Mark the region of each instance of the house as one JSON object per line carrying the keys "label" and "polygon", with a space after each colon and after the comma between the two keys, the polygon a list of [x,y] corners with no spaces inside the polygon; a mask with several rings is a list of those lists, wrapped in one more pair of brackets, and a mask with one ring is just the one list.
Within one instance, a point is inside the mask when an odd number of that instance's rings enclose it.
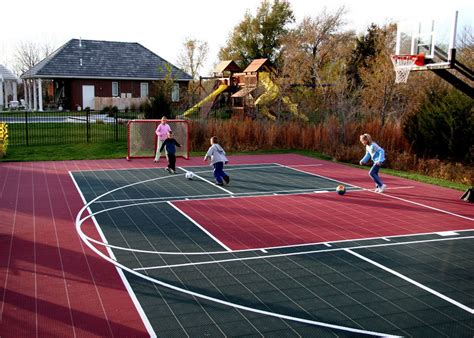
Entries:
{"label": "house", "polygon": [[10,105],[14,103],[18,106],[17,94],[17,90],[18,78],[9,70],[4,66],[0,64],[0,110],[7,109]]}
{"label": "house", "polygon": [[99,110],[106,106],[117,106],[120,110],[132,106],[138,107],[142,101],[153,95],[153,82],[172,79],[173,83],[171,102],[178,103],[192,78],[191,76],[138,43],[118,42],[76,39],[72,39],[26,72],[21,75],[25,88],[26,101],[32,109],[42,111],[44,107],[75,110],[88,107],[92,110]]}

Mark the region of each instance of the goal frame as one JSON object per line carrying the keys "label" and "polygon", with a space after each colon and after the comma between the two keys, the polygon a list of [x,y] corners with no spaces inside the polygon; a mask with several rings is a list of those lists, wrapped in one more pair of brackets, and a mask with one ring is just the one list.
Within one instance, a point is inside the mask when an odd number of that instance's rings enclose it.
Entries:
{"label": "goal frame", "polygon": [[[161,122],[161,120],[153,119],[136,119],[128,121],[127,126],[127,160],[143,158],[154,158],[156,153],[158,141],[154,131]],[[143,125],[148,124],[149,128],[153,129],[153,152],[148,149],[149,153],[145,154],[136,155],[134,151],[132,142],[131,135],[133,124]],[[184,150],[180,152],[180,148],[177,148],[178,157],[189,159],[190,157],[190,140],[189,125],[189,121],[181,119],[168,119],[167,123],[171,125],[172,132],[176,131],[173,128],[172,124],[181,123],[184,129],[185,140],[179,139],[178,142],[183,146]]]}

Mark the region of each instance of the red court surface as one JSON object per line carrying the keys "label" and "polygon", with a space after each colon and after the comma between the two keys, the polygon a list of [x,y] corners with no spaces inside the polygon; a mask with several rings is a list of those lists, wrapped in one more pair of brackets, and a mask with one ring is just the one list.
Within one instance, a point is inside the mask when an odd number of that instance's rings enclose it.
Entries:
{"label": "red court surface", "polygon": [[333,192],[316,194],[310,194],[218,199],[176,202],[174,204],[213,235],[221,242],[233,250],[262,248],[378,237],[406,235],[457,230],[472,229],[473,221],[407,201],[393,198],[389,194],[378,194],[368,191],[349,191],[342,197]]}
{"label": "red court surface", "polygon": [[[0,163],[0,334],[2,338],[34,336],[51,337],[145,337],[149,334],[116,268],[98,257],[82,243],[75,229],[75,217],[84,204],[68,171],[163,167],[166,163],[154,164],[151,159],[132,160],[117,159],[113,160],[49,162]],[[285,196],[260,198],[258,215],[253,198],[226,199],[224,203],[235,203],[241,214],[218,219],[225,226],[217,236],[229,241],[236,247],[284,245],[300,241],[315,241],[337,239],[353,236],[386,236],[408,231],[412,233],[468,228],[472,222],[383,196],[372,197],[370,192],[349,192],[344,198],[347,206],[342,207],[338,202],[341,197],[334,194],[326,196],[316,195]],[[387,194],[473,218],[474,214],[472,206],[458,199],[462,192],[426,185],[381,174],[390,188]],[[325,176],[339,179],[346,178],[348,183],[368,188],[373,188],[366,171],[296,155],[275,155],[253,156],[230,156],[231,164],[278,163],[288,165],[323,164],[316,167],[304,167],[304,171],[313,171]],[[362,226],[364,230],[352,233],[327,226],[328,220],[338,220],[341,226],[346,223]],[[177,166],[196,166],[204,164],[201,157],[188,160],[178,159]],[[298,226],[285,207],[293,204],[299,205]],[[179,208],[192,208],[198,204],[209,205],[210,201],[181,203]],[[276,225],[284,236],[270,236]],[[390,189],[404,186],[415,186],[409,189]],[[198,219],[206,213],[196,213],[192,216]],[[315,221],[319,222],[318,231],[313,231]],[[285,231],[286,224],[295,222],[288,227],[292,231]],[[213,227],[210,221],[204,222],[206,227]],[[234,226],[240,231],[234,233]]]}

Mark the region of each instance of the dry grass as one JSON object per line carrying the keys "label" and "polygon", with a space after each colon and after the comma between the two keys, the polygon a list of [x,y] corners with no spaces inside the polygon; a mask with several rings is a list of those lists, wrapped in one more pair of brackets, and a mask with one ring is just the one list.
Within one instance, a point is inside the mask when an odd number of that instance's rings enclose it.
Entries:
{"label": "dry grass", "polygon": [[438,160],[419,158],[411,153],[410,145],[406,140],[398,123],[387,123],[382,127],[379,121],[371,121],[363,124],[351,123],[341,125],[336,118],[330,118],[325,124],[313,124],[297,122],[290,122],[280,123],[250,120],[219,120],[191,121],[191,149],[198,151],[206,151],[209,145],[209,138],[214,135],[219,137],[221,145],[229,152],[282,149],[298,149],[315,151],[329,155],[336,160],[351,163],[358,163],[365,151],[359,140],[359,135],[363,133],[369,133],[377,143],[385,149],[387,160],[387,167],[398,170],[413,171],[430,176],[470,185],[473,181],[473,168],[459,163],[451,163]]}

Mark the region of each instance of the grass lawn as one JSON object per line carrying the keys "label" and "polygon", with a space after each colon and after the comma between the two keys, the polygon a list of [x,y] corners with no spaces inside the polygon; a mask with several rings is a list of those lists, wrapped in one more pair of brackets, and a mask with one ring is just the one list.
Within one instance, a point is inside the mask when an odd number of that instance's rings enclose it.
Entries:
{"label": "grass lawn", "polygon": [[[127,146],[126,142],[111,142],[107,143],[75,144],[62,145],[60,146],[55,145],[47,146],[17,146],[8,148],[7,156],[1,159],[0,162],[21,161],[77,160],[100,159],[125,158],[127,153]],[[383,168],[383,173],[436,185],[463,191],[470,187],[462,184],[426,176],[411,172],[406,172]],[[249,154],[294,153],[325,160],[333,160],[328,156],[313,151],[291,150],[256,151],[237,153],[233,153],[230,155]],[[192,152],[190,156],[203,156],[206,152]],[[362,168],[358,165],[343,163],[344,164],[356,167],[362,170],[367,170],[367,168]]]}

